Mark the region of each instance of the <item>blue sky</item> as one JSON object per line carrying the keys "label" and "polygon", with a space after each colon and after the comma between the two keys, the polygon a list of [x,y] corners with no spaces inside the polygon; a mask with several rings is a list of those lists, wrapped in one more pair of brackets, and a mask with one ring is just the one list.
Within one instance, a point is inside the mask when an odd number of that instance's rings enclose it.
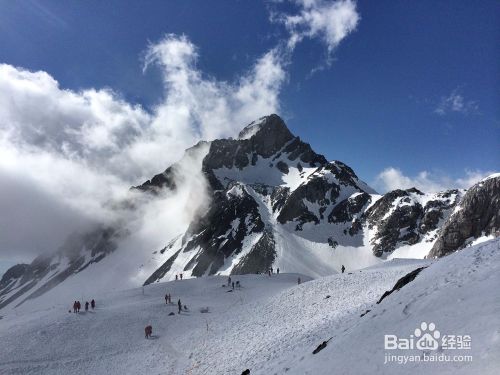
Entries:
{"label": "blue sky", "polygon": [[0,1],[0,209],[0,262],[26,259],[59,245],[67,234],[93,220],[106,220],[106,203],[179,159],[184,149],[202,139],[229,136],[254,119],[274,111],[281,115],[294,133],[310,143],[317,152],[350,165],[360,177],[380,191],[416,186],[428,192],[455,187],[466,188],[489,173],[500,170],[500,6],[497,1],[349,1],[305,0],[283,1],[74,1]]}
{"label": "blue sky", "polygon": [[[356,28],[332,53],[330,66],[311,75],[311,71],[327,62],[327,49],[320,39],[304,40],[293,52],[287,71],[288,79],[280,93],[281,113],[293,131],[312,144],[315,149],[331,159],[338,159],[350,164],[362,178],[372,182],[385,167],[396,167],[410,177],[424,170],[457,178],[463,176],[466,170],[497,171],[500,159],[500,50],[499,46],[500,4],[495,1],[421,1],[415,2],[361,1],[356,4],[361,19]],[[63,3],[55,1],[2,2],[0,6],[0,61],[34,71],[43,70],[59,81],[61,87],[71,89],[111,87],[131,102],[149,107],[157,103],[162,94],[161,78],[156,70],[142,71],[144,52],[149,42],[157,42],[165,33],[184,34],[199,48],[198,68],[208,76],[230,81],[250,68],[254,60],[286,37],[283,25],[269,21],[270,11],[293,12],[297,5],[247,1],[224,2],[184,1],[125,2],[121,1]],[[436,112],[442,102],[454,95],[464,102],[463,107]]]}

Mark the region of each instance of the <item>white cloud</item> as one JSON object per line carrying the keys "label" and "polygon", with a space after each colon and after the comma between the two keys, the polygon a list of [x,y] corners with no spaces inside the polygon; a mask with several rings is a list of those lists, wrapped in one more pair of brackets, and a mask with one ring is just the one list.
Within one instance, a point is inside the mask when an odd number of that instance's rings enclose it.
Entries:
{"label": "white cloud", "polygon": [[[63,234],[97,221],[117,220],[116,212],[110,208],[112,202],[129,196],[129,187],[150,178],[181,158],[185,149],[200,140],[235,135],[244,125],[261,116],[279,111],[279,94],[286,77],[284,66],[288,61],[276,50],[271,50],[258,59],[248,72],[233,82],[223,82],[204,75],[196,66],[198,50],[185,36],[167,35],[157,43],[150,45],[146,53],[145,68],[155,65],[161,70],[164,84],[164,96],[153,110],[148,111],[141,107],[127,102],[110,89],[94,89],[74,91],[61,88],[55,78],[44,72],[32,72],[5,64],[0,65],[0,208],[3,220],[10,220],[8,225],[0,225],[0,259],[13,252],[29,256],[44,251],[53,250],[60,245]],[[198,205],[205,203],[204,180],[199,169],[190,161],[188,174],[182,167],[177,171],[183,182],[182,195],[171,197],[162,197],[153,206],[146,203],[144,210],[138,217],[128,218],[138,233],[145,234],[143,239],[150,238],[151,230],[157,234],[154,240],[162,240],[176,230],[189,222],[186,216],[193,215]],[[168,214],[150,215],[154,207],[165,207],[168,201]],[[19,235],[13,236],[9,232],[16,231]]]}
{"label": "white cloud", "polygon": [[454,179],[445,175],[423,171],[412,177],[404,175],[400,169],[389,167],[380,172],[373,183],[373,185],[378,191],[383,193],[397,189],[406,189],[414,187],[424,192],[437,192],[450,189],[467,189],[484,178],[494,173],[491,171],[466,170],[464,176]]}
{"label": "white cloud", "polygon": [[299,13],[295,15],[286,15],[275,17],[278,21],[283,22],[290,34],[288,42],[289,48],[293,49],[297,43],[301,41],[305,38],[312,38],[319,37],[326,45],[329,52],[333,51],[346,36],[355,30],[360,19],[360,17],[356,9],[356,2],[349,0],[326,1],[320,0],[294,0],[300,9]]}
{"label": "white cloud", "polygon": [[440,101],[437,107],[435,108],[434,113],[441,115],[454,112],[457,113],[468,114],[477,112],[479,108],[477,102],[469,100],[465,100],[462,94],[460,94],[458,89],[454,89],[448,96],[441,97]]}

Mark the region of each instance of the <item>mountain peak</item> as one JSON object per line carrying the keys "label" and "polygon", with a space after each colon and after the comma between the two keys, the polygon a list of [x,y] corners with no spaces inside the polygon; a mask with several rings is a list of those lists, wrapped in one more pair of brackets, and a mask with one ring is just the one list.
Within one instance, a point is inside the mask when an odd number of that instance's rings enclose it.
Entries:
{"label": "mountain peak", "polygon": [[239,140],[249,139],[256,136],[259,138],[265,138],[269,137],[274,138],[283,138],[289,140],[295,136],[290,132],[282,118],[276,114],[272,114],[267,116],[262,117],[246,126],[239,134],[238,137]]}

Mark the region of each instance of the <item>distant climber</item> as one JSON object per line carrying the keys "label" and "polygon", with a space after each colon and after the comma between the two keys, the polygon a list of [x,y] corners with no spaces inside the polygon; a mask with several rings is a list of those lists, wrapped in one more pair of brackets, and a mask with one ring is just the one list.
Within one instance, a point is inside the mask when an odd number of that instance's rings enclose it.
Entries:
{"label": "distant climber", "polygon": [[85,306],[85,311],[87,312],[89,309],[89,303],[90,302],[86,301]]}
{"label": "distant climber", "polygon": [[302,278],[298,277],[298,285],[302,284],[301,283],[301,279]]}
{"label": "distant climber", "polygon": [[167,293],[164,298],[165,298],[165,302],[167,305],[169,300],[169,296]]}
{"label": "distant climber", "polygon": [[227,283],[228,287],[231,285],[231,278],[229,275]]}
{"label": "distant climber", "polygon": [[183,275],[181,272],[180,276],[180,280],[183,280]]}
{"label": "distant climber", "polygon": [[91,301],[91,306],[93,310],[95,307],[95,301],[93,298]]}
{"label": "distant climber", "polygon": [[342,273],[346,272],[345,271],[345,267],[346,266],[342,265],[341,270]]}
{"label": "distant climber", "polygon": [[232,282],[232,288],[234,291],[235,284],[236,283]]}
{"label": "distant climber", "polygon": [[178,303],[178,314],[179,314],[181,313],[182,307],[181,301],[179,298]]}
{"label": "distant climber", "polygon": [[176,273],[175,278],[176,282],[178,279],[178,275]]}
{"label": "distant climber", "polygon": [[278,268],[277,267],[277,272],[275,273],[279,274],[280,273],[280,269]]}
{"label": "distant climber", "polygon": [[81,304],[80,301],[77,301],[76,304],[78,314],[81,308]]}
{"label": "distant climber", "polygon": [[76,313],[77,313],[77,301],[74,301],[73,308],[73,312]]}
{"label": "distant climber", "polygon": [[236,287],[239,288],[241,287],[241,285],[239,281],[236,281]]}
{"label": "distant climber", "polygon": [[152,327],[153,326],[149,325],[145,327],[145,338],[147,339],[151,337],[152,335]]}

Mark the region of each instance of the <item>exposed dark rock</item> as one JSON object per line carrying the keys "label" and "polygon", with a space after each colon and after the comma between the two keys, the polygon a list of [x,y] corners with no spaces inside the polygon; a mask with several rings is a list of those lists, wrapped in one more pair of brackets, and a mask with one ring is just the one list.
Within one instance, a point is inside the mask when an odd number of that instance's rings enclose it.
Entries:
{"label": "exposed dark rock", "polygon": [[[138,186],[132,187],[132,189],[138,190],[144,192],[148,192],[153,194],[157,194],[160,190],[165,189],[175,190],[177,186],[175,181],[176,177],[175,175],[176,171],[179,167],[179,163],[174,164],[168,168],[162,173],[156,175],[151,179]],[[203,147],[207,146],[210,143],[205,141],[200,141],[194,146],[186,150],[184,158],[189,157],[193,155],[197,152]]]}
{"label": "exposed dark rock", "polygon": [[[207,272],[211,275],[216,273],[224,263],[224,259],[241,251],[242,242],[246,235],[263,231],[264,225],[260,216],[257,203],[242,187],[242,193],[238,196],[228,194],[224,191],[215,191],[213,200],[207,213],[198,220],[190,225],[186,236],[192,237],[186,244],[184,252],[190,251],[196,248],[200,248],[197,254],[185,268],[185,270],[192,269],[193,276],[201,276]],[[225,234],[231,231],[230,235]]]}
{"label": "exposed dark rock", "polygon": [[299,160],[307,164],[312,167],[317,166],[323,165],[327,164],[327,161],[323,155],[316,154],[308,143],[301,142],[301,138],[297,137],[285,147],[283,151],[289,154],[288,157],[289,160],[293,161],[299,158]]}
{"label": "exposed dark rock", "polygon": [[412,271],[404,276],[398,280],[394,286],[390,291],[386,291],[381,297],[377,303],[378,305],[384,299],[395,291],[399,290],[404,286],[413,281],[416,277],[422,270],[426,268],[427,267],[421,267]]}
{"label": "exposed dark rock", "polygon": [[162,189],[167,188],[173,191],[176,187],[173,167],[170,167],[162,173],[155,175],[152,179],[147,181],[140,185],[132,188],[135,189],[140,190],[145,192],[149,192],[154,194],[158,193]]}
{"label": "exposed dark rock", "polygon": [[340,223],[351,222],[361,212],[365,205],[371,202],[371,196],[364,192],[362,193],[344,200],[334,207],[332,211],[328,216],[328,222],[335,223]]}
{"label": "exposed dark rock", "polygon": [[456,205],[459,194],[458,190],[453,190],[437,194],[433,200],[428,201],[424,207],[417,201],[416,197],[424,194],[418,190],[414,188],[406,190],[395,190],[386,194],[369,208],[363,215],[363,219],[366,220],[370,229],[377,228],[377,231],[372,241],[373,249],[373,253],[377,256],[382,256],[386,253],[391,252],[398,246],[403,244],[412,245],[420,241],[423,235],[437,228],[439,221],[451,212],[451,209]]}
{"label": "exposed dark rock", "polygon": [[290,194],[290,190],[288,187],[284,187],[278,186],[273,189],[273,191],[271,195],[271,199],[273,212],[275,212],[282,209],[282,208]]}
{"label": "exposed dark rock", "polygon": [[424,214],[420,222],[419,232],[423,234],[427,233],[438,228],[439,221],[444,218],[444,212],[447,210],[451,210],[457,203],[456,198],[459,194],[459,191],[455,189],[456,190],[450,190],[436,194],[438,199],[428,201],[424,207]]}
{"label": "exposed dark rock", "polygon": [[283,207],[277,219],[282,224],[296,220],[301,224],[307,222],[311,222],[319,223],[319,218],[308,210],[308,209],[304,202],[306,200],[312,203],[316,203],[322,206],[327,206],[335,202],[340,190],[339,186],[333,183],[328,182],[323,176],[316,176],[301,185],[290,194]]}
{"label": "exposed dark rock", "polygon": [[273,265],[276,255],[274,238],[272,232],[265,229],[263,234],[257,243],[255,244],[247,255],[241,259],[239,263],[232,269],[231,274],[236,274],[265,273]]}
{"label": "exposed dark rock", "polygon": [[446,221],[441,230],[437,240],[429,254],[430,257],[441,257],[463,248],[467,245],[469,239],[477,238],[483,235],[500,234],[500,177],[496,177],[478,183],[468,190],[460,203],[460,209]]}
{"label": "exposed dark rock", "polygon": [[0,291],[4,289],[10,284],[11,284],[22,277],[30,265],[26,264],[17,264],[8,269],[3,275],[0,281]]}
{"label": "exposed dark rock", "polygon": [[327,340],[322,342],[312,353],[312,354],[316,354],[318,353],[325,348],[326,348],[328,343],[332,338],[331,338]]}
{"label": "exposed dark rock", "polygon": [[284,162],[283,161],[279,161],[276,165],[276,166],[282,173],[287,174],[289,173],[289,169],[288,165]]}

